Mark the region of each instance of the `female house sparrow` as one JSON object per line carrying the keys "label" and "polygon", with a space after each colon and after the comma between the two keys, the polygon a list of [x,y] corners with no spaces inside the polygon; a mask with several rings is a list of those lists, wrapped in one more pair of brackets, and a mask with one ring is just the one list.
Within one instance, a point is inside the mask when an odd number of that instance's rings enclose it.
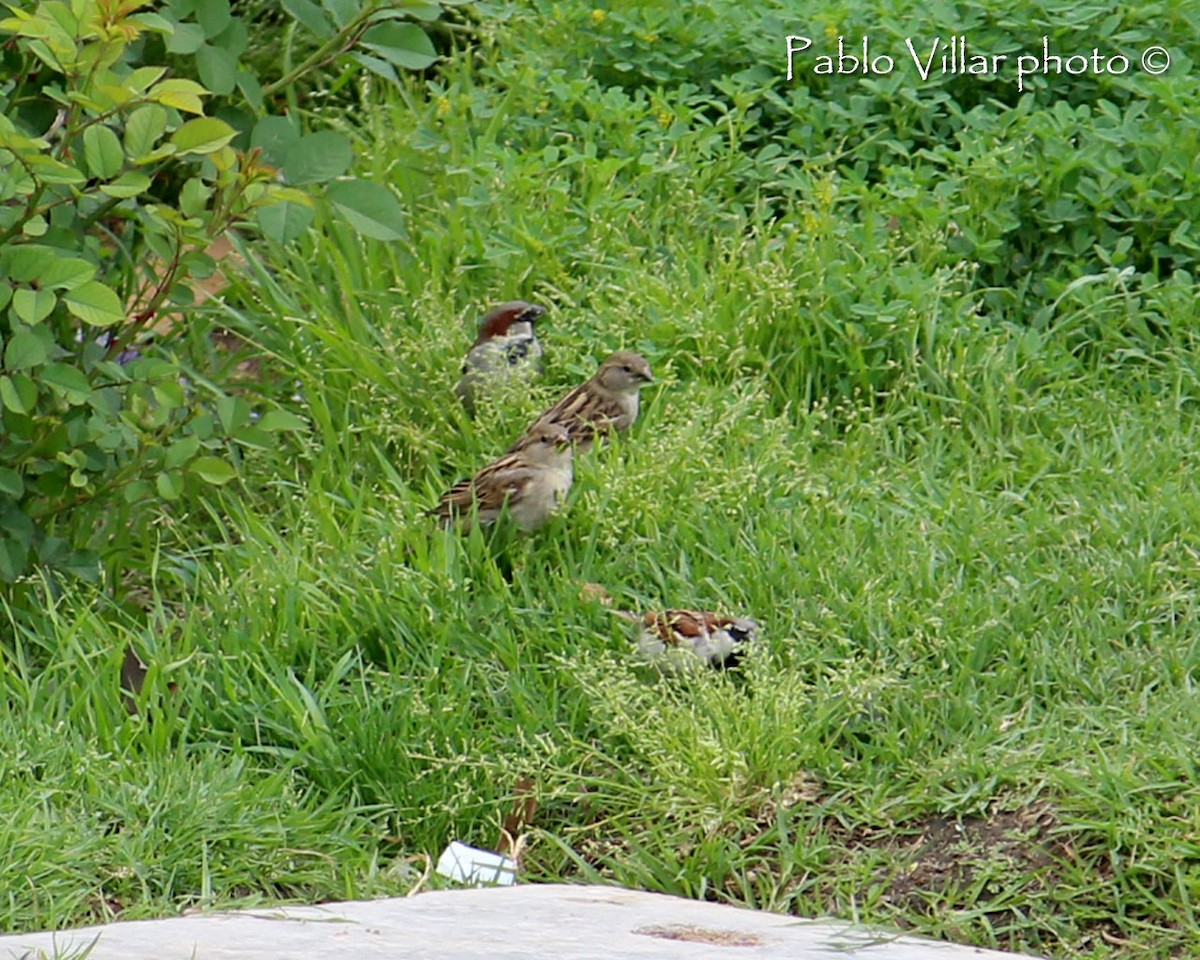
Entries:
{"label": "female house sparrow", "polygon": [[537,426],[524,436],[518,445],[482,469],[470,479],[460,481],[443,494],[438,504],[430,513],[447,525],[459,520],[464,530],[469,529],[473,508],[480,524],[492,524],[506,508],[520,529],[531,531],[545,524],[570,490],[573,480],[573,452],[567,432],[559,426],[546,424]]}
{"label": "female house sparrow", "polygon": [[760,627],[751,619],[727,617],[709,612],[673,609],[639,615],[629,611],[615,610],[616,615],[640,625],[637,650],[639,655],[665,673],[682,673],[705,665],[716,668],[727,668],[736,665],[744,644],[754,642]]}
{"label": "female house sparrow", "polygon": [[470,415],[474,415],[477,398],[485,391],[488,382],[513,376],[533,376],[542,373],[543,348],[536,336],[535,323],[547,310],[543,307],[518,300],[504,303],[492,309],[479,321],[478,336],[465,358],[461,376],[454,390]]}
{"label": "female house sparrow", "polygon": [[642,386],[655,381],[648,362],[636,352],[619,351],[607,358],[592,378],[575,388],[539,417],[530,429],[546,424],[556,424],[566,429],[572,442],[585,452],[590,449],[596,437],[615,431],[622,432],[628,430],[635,420],[639,409],[639,391]]}

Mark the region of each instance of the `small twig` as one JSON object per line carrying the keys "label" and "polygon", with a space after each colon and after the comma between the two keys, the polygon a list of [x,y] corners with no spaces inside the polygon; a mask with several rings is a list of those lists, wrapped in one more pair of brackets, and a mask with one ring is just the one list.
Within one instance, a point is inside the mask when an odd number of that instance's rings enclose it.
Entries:
{"label": "small twig", "polygon": [[421,889],[428,880],[433,870],[433,860],[427,853],[418,853],[405,858],[402,862],[411,863],[411,862],[422,861],[424,865],[423,871],[416,883],[405,895],[406,898],[415,896]]}
{"label": "small twig", "polygon": [[309,71],[325,65],[347,51],[355,44],[370,25],[367,21],[378,9],[370,9],[362,12],[329,40],[324,43],[311,55],[278,80],[263,87],[262,94],[264,98],[272,96],[280,90],[289,88],[302,76]]}

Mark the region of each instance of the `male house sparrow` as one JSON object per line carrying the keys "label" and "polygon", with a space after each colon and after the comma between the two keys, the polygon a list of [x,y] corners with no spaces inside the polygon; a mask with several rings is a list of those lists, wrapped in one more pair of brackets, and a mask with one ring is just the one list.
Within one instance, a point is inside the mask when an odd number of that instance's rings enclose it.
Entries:
{"label": "male house sparrow", "polygon": [[535,323],[547,310],[543,307],[517,300],[500,304],[488,312],[479,322],[477,338],[466,356],[455,392],[470,414],[474,415],[477,400],[486,389],[488,383],[514,376],[535,376],[542,372],[543,348],[536,335]]}
{"label": "male house sparrow", "polygon": [[743,645],[754,641],[761,626],[752,619],[728,617],[710,612],[673,609],[642,614],[613,607],[613,598],[600,583],[582,583],[578,598],[587,602],[597,602],[619,617],[639,626],[638,655],[667,673],[680,673],[706,665],[718,668],[734,666],[742,651]]}
{"label": "male house sparrow", "polygon": [[640,615],[627,611],[615,610],[617,615],[640,625],[637,649],[639,656],[665,673],[681,673],[704,666],[724,668],[735,666],[745,644],[754,642],[760,628],[758,623],[750,619],[728,617],[705,611],[672,609]]}
{"label": "male house sparrow", "polygon": [[464,530],[469,529],[473,507],[481,524],[489,524],[498,519],[506,505],[512,518],[521,529],[531,531],[545,524],[570,490],[573,480],[573,453],[567,430],[552,424],[534,426],[515,447],[468,479],[460,481],[443,494],[438,504],[430,513],[446,524],[459,520]]}
{"label": "male house sparrow", "polygon": [[640,354],[620,350],[608,357],[591,378],[571,391],[537,419],[530,430],[545,424],[556,424],[566,429],[572,442],[585,452],[590,449],[596,437],[615,431],[622,432],[628,430],[635,420],[639,409],[639,391],[642,386],[655,381],[648,363]]}

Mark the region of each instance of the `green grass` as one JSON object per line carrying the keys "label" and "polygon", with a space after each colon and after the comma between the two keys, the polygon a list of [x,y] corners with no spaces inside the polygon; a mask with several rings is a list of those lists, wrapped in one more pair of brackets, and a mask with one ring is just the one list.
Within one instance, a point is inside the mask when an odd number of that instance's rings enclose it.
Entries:
{"label": "green grass", "polygon": [[[598,880],[776,910],[898,924],[957,941],[1070,957],[1189,955],[1200,950],[1200,798],[1195,791],[1200,562],[1195,293],[1187,273],[1133,272],[1089,254],[1017,295],[990,287],[934,196],[915,201],[858,175],[833,140],[766,173],[750,147],[753,103],[723,113],[688,95],[601,86],[582,63],[545,71],[547,49],[591,10],[570,2],[553,22],[520,10],[447,65],[429,96],[360,91],[372,109],[321,117],[354,133],[363,174],[394,184],[411,215],[406,243],[367,243],[326,222],[291,250],[251,250],[252,269],[204,318],[244,331],[262,360],[263,388],[289,395],[313,428],[295,448],[245,457],[240,488],[221,499],[165,506],[141,568],[105,592],[47,590],[44,611],[13,610],[0,658],[0,931],[67,927],[99,919],[169,915],[186,907],[401,894],[415,884],[408,857],[437,854],[452,838],[492,847],[519,777],[532,778],[540,803],[525,861],[531,880]],[[644,351],[659,377],[632,434],[581,461],[569,507],[546,529],[526,538],[445,535],[421,515],[444,487],[505,447],[536,412],[620,346]],[[578,591],[598,581],[626,606],[709,606],[756,617],[764,637],[740,673],[658,681],[634,665],[625,626]],[[450,392],[474,317],[489,303],[519,295],[546,304],[547,381],[471,423]],[[122,704],[118,671],[130,643],[151,668],[134,717]],[[966,153],[946,175],[986,192],[996,159]],[[149,587],[141,613],[120,599],[132,584]]]}

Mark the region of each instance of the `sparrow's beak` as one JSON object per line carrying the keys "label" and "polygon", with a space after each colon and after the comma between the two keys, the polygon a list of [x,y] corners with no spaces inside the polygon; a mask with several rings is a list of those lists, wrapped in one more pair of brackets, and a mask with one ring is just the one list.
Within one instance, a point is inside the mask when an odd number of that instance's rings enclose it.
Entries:
{"label": "sparrow's beak", "polygon": [[532,305],[518,317],[518,322],[528,322],[532,325],[544,315],[547,313],[547,308],[537,305]]}
{"label": "sparrow's beak", "polygon": [[639,374],[640,379],[641,379],[646,383],[653,383],[657,382],[649,370],[647,370]]}

